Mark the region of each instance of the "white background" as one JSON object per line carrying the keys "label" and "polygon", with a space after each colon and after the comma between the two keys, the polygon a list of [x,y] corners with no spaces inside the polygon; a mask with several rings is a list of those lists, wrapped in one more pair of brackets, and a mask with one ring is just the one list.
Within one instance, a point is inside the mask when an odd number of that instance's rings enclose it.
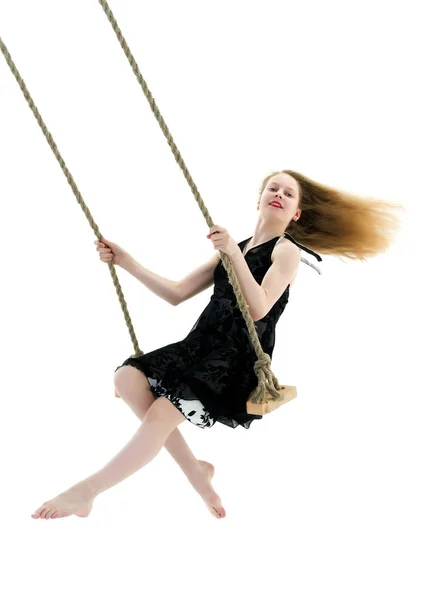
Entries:
{"label": "white background", "polygon": [[[0,423],[3,491],[1,496],[2,596],[10,600],[37,595],[46,599],[107,597],[196,598],[342,599],[427,598],[426,389],[426,183],[427,95],[425,90],[427,6],[423,1],[387,2],[171,1],[112,0],[110,6],[215,223],[225,226],[237,242],[254,234],[258,189],[264,177],[273,170],[294,169],[327,185],[404,204],[407,210],[400,233],[388,251],[363,263],[324,255],[320,275],[303,263],[278,327],[272,367],[282,384],[297,385],[298,397],[247,430],[220,425],[203,430],[186,421],[179,427],[197,457],[215,464],[214,485],[228,513],[222,521],[213,518],[165,448],[148,466],[98,497],[88,519],[33,520],[30,515],[42,503],[103,466],[133,435],[140,423],[123,401],[114,397],[113,370],[134,351],[107,265],[99,261],[94,235],[3,56],[0,60],[0,249],[2,261],[1,325],[2,413]],[[99,3],[94,1],[0,0],[0,33],[103,235],[125,247],[143,266],[176,281],[213,255],[206,222]],[[208,302],[213,288],[176,307],[167,304],[122,269],[117,270],[141,348],[146,352],[184,338]]]}

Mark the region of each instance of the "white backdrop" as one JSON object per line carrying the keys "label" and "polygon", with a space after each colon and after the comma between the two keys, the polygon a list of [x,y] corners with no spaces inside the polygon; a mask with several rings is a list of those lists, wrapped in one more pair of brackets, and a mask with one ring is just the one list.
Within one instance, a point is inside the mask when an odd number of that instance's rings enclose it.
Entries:
{"label": "white backdrop", "polygon": [[[297,2],[225,0],[216,2],[112,0],[110,5],[215,223],[226,227],[237,242],[252,236],[258,216],[256,208],[259,184],[270,171],[292,168],[328,185],[405,204],[407,210],[399,236],[388,252],[364,263],[323,256],[321,276],[303,263],[278,327],[272,366],[281,383],[297,385],[298,397],[247,430],[222,426],[202,430],[186,421],[179,427],[197,457],[215,464],[213,484],[227,511],[226,519],[215,520],[164,448],[148,466],[98,497],[88,519],[33,520],[29,515],[42,503],[103,466],[133,435],[140,423],[123,401],[114,397],[113,370],[134,351],[107,265],[99,261],[92,231],[3,56],[0,60],[0,249],[2,261],[1,326],[2,409],[1,448],[3,478],[1,544],[5,553],[0,594],[9,600],[43,594],[44,599],[105,597],[200,598],[235,597],[281,599],[426,598],[427,523],[426,464],[426,335],[425,254],[427,101],[425,87],[427,6],[423,1]],[[144,267],[178,281],[213,254],[208,227],[102,9],[97,1],[0,0],[0,33],[103,235],[125,247]],[[119,276],[141,348],[146,352],[184,338],[208,302],[213,288],[174,308],[118,267]]]}

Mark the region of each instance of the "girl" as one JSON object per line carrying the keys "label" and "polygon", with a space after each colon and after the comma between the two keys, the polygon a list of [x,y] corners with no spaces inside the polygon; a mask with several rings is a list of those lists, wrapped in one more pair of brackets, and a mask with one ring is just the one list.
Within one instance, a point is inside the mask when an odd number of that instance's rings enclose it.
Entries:
{"label": "girl", "polygon": [[387,250],[400,223],[391,209],[404,209],[401,205],[375,199],[365,199],[318,183],[295,171],[285,170],[267,176],[262,183],[257,206],[259,217],[252,237],[237,243],[222,226],[214,225],[207,235],[216,251],[212,258],[177,283],[157,275],[140,265],[118,245],[105,239],[94,242],[101,261],[114,263],[131,273],[153,292],[171,304],[177,305],[215,284],[210,301],[187,336],[182,340],[137,357],[129,357],[115,371],[114,383],[119,394],[143,423],[124,448],[102,469],[40,506],[33,514],[33,518],[55,518],[73,515],[88,517],[96,496],[129,476],[151,461],[164,445],[217,519],[225,518],[226,512],[211,483],[215,466],[195,457],[177,427],[186,419],[201,428],[212,427],[217,421],[228,426],[249,428],[253,420],[263,417],[246,413],[246,400],[258,383],[253,367],[256,357],[247,328],[225,269],[220,260],[220,250],[229,256],[255,325],[262,348],[272,359],[276,324],[285,307],[301,261],[320,270],[301,256],[301,249],[322,260],[315,251],[362,260]]}

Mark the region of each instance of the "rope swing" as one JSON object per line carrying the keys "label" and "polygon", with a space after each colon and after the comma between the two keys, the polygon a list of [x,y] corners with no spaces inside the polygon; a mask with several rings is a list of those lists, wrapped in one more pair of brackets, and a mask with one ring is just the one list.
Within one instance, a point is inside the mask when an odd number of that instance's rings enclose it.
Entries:
{"label": "rope swing", "polygon": [[[272,411],[297,396],[296,386],[281,385],[271,369],[271,360],[269,355],[263,351],[246,301],[242,293],[231,262],[227,253],[219,251],[221,259],[236,297],[238,306],[244,318],[253,345],[257,356],[254,366],[254,370],[258,380],[257,387],[251,392],[246,404],[247,414],[263,415]],[[102,7],[119,41],[155,116],[167,140],[176,161],[180,167],[209,228],[215,225],[191,176],[149,89],[106,1],[98,0]],[[50,133],[39,112],[2,39],[0,37],[0,48],[53,152],[59,163],[70,186],[90,225],[99,242],[103,237],[88,208]],[[140,349],[125,299],[119,282],[114,264],[111,260],[108,265],[113,282],[131,339],[134,350],[133,359],[145,353]]]}

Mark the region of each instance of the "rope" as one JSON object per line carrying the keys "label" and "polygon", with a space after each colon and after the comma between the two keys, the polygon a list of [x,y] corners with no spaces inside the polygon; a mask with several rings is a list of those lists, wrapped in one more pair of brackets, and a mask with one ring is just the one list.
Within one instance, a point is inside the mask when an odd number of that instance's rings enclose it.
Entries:
{"label": "rope", "polygon": [[[82,208],[98,240],[101,241],[102,236],[82,196],[55,143],[34,102],[5,45],[0,36],[0,48],[26,99],[43,132],[69,183],[78,202]],[[126,322],[136,354],[137,355],[141,354],[136,336],[131,320],[126,302],[116,272],[115,266],[110,262],[108,264],[115,288],[119,298],[120,304],[124,313]]]}
{"label": "rope", "polygon": [[[255,363],[254,370],[258,378],[258,385],[252,401],[259,404],[263,399],[266,391],[270,393],[273,399],[281,399],[281,394],[277,391],[281,386],[270,368],[270,356],[263,351],[245,299],[243,296],[228,255],[220,251],[220,256],[236,297],[237,302],[245,321],[258,358]],[[210,229],[214,225],[213,221],[175,143],[169,130],[145,81],[111,10],[106,0],[98,0],[102,7],[111,25],[138,81],[165,136],[176,161],[182,170],[185,178]]]}

